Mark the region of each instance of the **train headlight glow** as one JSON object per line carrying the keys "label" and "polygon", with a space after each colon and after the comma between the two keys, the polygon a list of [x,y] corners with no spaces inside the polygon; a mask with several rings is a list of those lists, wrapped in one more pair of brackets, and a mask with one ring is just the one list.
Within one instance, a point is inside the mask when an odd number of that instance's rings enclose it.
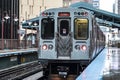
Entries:
{"label": "train headlight glow", "polygon": [[88,12],[85,12],[85,16],[89,15],[88,14]]}
{"label": "train headlight glow", "polygon": [[87,50],[87,46],[86,45],[82,45],[81,48],[81,50],[86,51]]}
{"label": "train headlight glow", "polygon": [[52,50],[53,49],[53,45],[51,43],[48,47],[48,49]]}
{"label": "train headlight glow", "polygon": [[47,50],[47,45],[45,43],[42,47],[43,50]]}
{"label": "train headlight glow", "polygon": [[44,13],[43,11],[42,16],[46,16],[45,11]]}

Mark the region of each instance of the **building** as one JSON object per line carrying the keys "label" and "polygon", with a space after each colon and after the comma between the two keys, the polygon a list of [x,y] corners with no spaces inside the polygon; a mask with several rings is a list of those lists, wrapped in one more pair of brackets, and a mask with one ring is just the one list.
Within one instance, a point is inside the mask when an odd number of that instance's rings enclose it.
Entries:
{"label": "building", "polygon": [[63,0],[63,7],[67,7],[72,4],[79,2],[83,2],[92,3],[92,0]]}
{"label": "building", "polygon": [[109,31],[109,45],[115,47],[113,46],[117,46],[118,42],[120,41],[119,34],[119,29],[117,28],[110,28]]}
{"label": "building", "polygon": [[0,39],[18,39],[18,35],[17,32],[19,28],[18,24],[19,26],[18,22],[19,18],[19,0],[1,0],[0,5],[0,33],[1,31],[0,35]]}
{"label": "building", "polygon": [[120,0],[115,0],[114,9],[114,13],[119,14],[120,14]]}
{"label": "building", "polygon": [[[0,49],[12,49],[16,47],[18,43],[19,39],[19,33],[18,35],[19,25],[19,0],[1,0],[0,5]],[[14,42],[14,46],[13,44]]]}
{"label": "building", "polygon": [[[115,2],[113,6],[113,13],[118,14],[120,14],[120,0],[115,0]],[[113,40],[112,38],[113,41],[111,42],[115,42],[113,43],[118,42],[120,43],[120,29],[118,29],[117,39],[116,36]],[[112,35],[117,35],[115,33]],[[114,30],[114,32],[115,32],[115,31]]]}

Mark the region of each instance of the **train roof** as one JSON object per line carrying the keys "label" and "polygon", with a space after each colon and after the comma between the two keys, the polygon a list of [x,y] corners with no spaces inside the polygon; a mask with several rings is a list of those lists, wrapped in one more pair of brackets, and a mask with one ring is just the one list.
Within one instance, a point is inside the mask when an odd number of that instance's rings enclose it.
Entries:
{"label": "train roof", "polygon": [[30,19],[22,22],[22,27],[26,29],[32,29],[37,30],[39,27],[39,17],[35,17],[35,18]]}
{"label": "train roof", "polygon": [[[81,10],[79,9],[75,7],[69,7],[65,8],[61,7],[63,8],[54,8],[48,9],[42,12],[50,11],[57,12],[70,11],[74,10],[75,11]],[[83,9],[80,9],[82,10],[87,11],[89,10]]]}

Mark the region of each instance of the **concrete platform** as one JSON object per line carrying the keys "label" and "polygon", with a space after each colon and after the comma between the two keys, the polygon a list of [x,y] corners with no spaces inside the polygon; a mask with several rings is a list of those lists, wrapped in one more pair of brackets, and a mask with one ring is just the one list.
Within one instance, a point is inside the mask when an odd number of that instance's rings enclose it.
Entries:
{"label": "concrete platform", "polygon": [[37,52],[37,48],[30,48],[26,49],[16,49],[8,50],[10,49],[0,50],[0,57],[2,57],[14,55],[22,54],[34,52]]}
{"label": "concrete platform", "polygon": [[14,49],[10,50],[8,49],[4,50],[0,50],[0,64],[1,62],[0,66],[0,70],[3,69],[7,68],[21,64],[33,61],[38,60],[37,48],[31,48],[27,49]]}
{"label": "concrete platform", "polygon": [[92,61],[90,65],[84,70],[80,76],[77,76],[79,77],[75,80],[120,80],[120,49],[118,48],[114,48],[110,47],[112,48],[106,48],[96,57],[94,61]]}

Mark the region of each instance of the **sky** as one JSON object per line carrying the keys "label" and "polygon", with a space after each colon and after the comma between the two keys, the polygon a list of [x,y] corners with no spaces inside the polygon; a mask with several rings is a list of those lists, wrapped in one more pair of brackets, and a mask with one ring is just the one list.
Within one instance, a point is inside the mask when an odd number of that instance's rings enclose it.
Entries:
{"label": "sky", "polygon": [[100,9],[105,10],[110,12],[114,11],[113,10],[112,6],[113,8],[113,2],[114,4],[115,0],[100,0]]}

